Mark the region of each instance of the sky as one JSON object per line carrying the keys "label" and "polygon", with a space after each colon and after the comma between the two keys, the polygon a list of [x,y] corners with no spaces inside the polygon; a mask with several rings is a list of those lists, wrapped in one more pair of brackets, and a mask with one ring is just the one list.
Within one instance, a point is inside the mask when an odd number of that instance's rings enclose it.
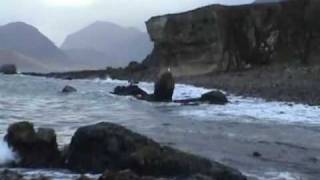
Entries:
{"label": "sky", "polygon": [[250,3],[254,0],[0,0],[0,25],[4,25],[11,22],[21,21],[34,26],[40,30],[44,34],[52,40],[58,47],[68,35],[79,30],[84,27],[97,21],[107,21],[128,27],[135,27],[145,32],[145,21],[153,16],[180,12],[189,10],[206,5],[217,3],[230,5]]}

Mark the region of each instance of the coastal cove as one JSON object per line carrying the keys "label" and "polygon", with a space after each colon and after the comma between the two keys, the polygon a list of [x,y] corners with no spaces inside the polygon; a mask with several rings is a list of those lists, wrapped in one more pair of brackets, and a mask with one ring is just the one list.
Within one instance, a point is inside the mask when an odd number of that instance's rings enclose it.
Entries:
{"label": "coastal cove", "polygon": [[[114,96],[110,93],[114,87],[127,84],[127,81],[106,79],[80,80],[65,80],[18,75],[10,76],[1,75],[0,83],[1,87],[1,116],[0,131],[3,136],[8,126],[14,122],[27,121],[34,123],[36,127],[49,127],[56,130],[58,143],[61,147],[70,142],[71,137],[78,127],[105,121],[119,124],[153,139],[162,144],[171,146],[187,152],[194,153],[222,163],[237,169],[252,179],[316,179],[319,175],[319,160],[320,148],[318,142],[320,135],[319,107],[299,104],[278,102],[267,102],[262,99],[252,98],[245,98],[228,94],[230,103],[224,106],[204,104],[197,106],[184,106],[173,103],[153,103],[136,100],[135,98]],[[187,85],[177,84],[173,99],[181,99],[195,97],[211,90]],[[45,175],[58,179],[78,176],[66,172],[39,170]],[[77,92],[67,95],[63,95],[58,92],[66,85],[71,85],[76,88]],[[142,83],[138,85],[148,92],[153,92],[153,83]],[[259,152],[262,157],[255,157],[254,152]],[[35,171],[22,170],[27,175]]]}

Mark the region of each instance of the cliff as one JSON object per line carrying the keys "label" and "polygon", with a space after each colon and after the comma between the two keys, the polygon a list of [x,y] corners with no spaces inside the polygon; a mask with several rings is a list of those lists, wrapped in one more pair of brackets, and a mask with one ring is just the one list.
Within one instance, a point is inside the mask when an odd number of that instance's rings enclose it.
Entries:
{"label": "cliff", "polygon": [[176,76],[196,75],[209,73],[215,71],[227,71],[248,68],[257,65],[269,64],[278,61],[280,57],[284,56],[288,59],[298,59],[305,61],[310,58],[315,49],[319,47],[319,41],[314,40],[319,36],[319,23],[315,20],[316,14],[315,6],[320,9],[319,1],[314,0],[310,0],[308,4],[301,4],[302,1],[293,0],[284,2],[255,4],[236,6],[231,6],[213,5],[182,13],[165,15],[152,18],[146,22],[148,32],[154,44],[153,52],[146,58],[143,64],[154,71],[161,71],[161,69],[171,67]]}

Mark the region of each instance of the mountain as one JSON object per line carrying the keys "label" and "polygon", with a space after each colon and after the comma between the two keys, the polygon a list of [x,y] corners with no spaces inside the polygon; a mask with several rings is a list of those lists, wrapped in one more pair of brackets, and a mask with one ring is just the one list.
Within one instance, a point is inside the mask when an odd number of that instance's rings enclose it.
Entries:
{"label": "mountain", "polygon": [[69,57],[75,61],[79,58],[80,53],[82,58],[78,61],[87,61],[88,66],[96,66],[101,68],[101,66],[115,66],[113,67],[123,66],[127,65],[130,61],[141,61],[151,52],[153,45],[149,38],[148,34],[140,31],[134,28],[130,28],[122,27],[116,24],[108,22],[104,22],[98,21],[73,34],[69,35],[64,42],[61,47],[67,53]]}
{"label": "mountain", "polygon": [[17,22],[13,23],[10,23],[6,25],[0,26],[0,65],[3,64],[13,63],[17,65],[20,71],[34,71],[41,72],[54,71],[63,70],[59,67],[65,67],[64,62],[65,64],[66,55],[61,50],[36,28],[32,26],[22,22]]}
{"label": "mountain", "polygon": [[16,23],[11,23],[0,27],[0,49],[9,50],[13,50],[34,58],[60,58],[64,57],[63,52],[57,47],[45,36],[38,30],[34,27],[22,22],[14,22]]}
{"label": "mountain", "polygon": [[254,3],[268,3],[277,2],[286,1],[284,0],[255,0]]}

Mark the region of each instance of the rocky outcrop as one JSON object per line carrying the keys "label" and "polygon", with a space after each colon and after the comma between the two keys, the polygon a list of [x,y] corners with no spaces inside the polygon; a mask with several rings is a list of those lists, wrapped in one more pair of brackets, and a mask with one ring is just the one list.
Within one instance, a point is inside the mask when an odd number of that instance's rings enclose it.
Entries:
{"label": "rocky outcrop", "polygon": [[[55,132],[51,129],[39,128],[36,133],[31,123],[27,122],[19,122],[11,125],[8,129],[5,138],[9,145],[19,156],[18,161],[15,167],[24,168],[67,168],[75,172],[84,173],[103,173],[100,179],[129,180],[139,179],[148,180],[156,180],[160,177],[162,180],[177,179],[200,180],[211,180],[215,179],[222,180],[244,180],[246,179],[239,171],[201,157],[183,152],[166,146],[163,146],[144,136],[131,131],[121,126],[111,123],[100,123],[79,128],[72,138],[71,143],[65,150],[64,154],[58,151]],[[24,179],[24,177],[15,172],[7,171],[0,172],[0,177],[7,177],[4,179]],[[78,179],[87,179],[84,175]]]}
{"label": "rocky outcrop", "polygon": [[161,74],[159,78],[155,83],[154,92],[154,100],[157,101],[172,101],[172,97],[174,92],[175,86],[175,81],[173,77],[172,73],[168,72],[164,72],[166,73]]}
{"label": "rocky outcrop", "polygon": [[26,122],[20,122],[11,125],[8,129],[5,137],[5,141],[7,141],[9,146],[18,154],[19,158],[17,165],[18,167],[31,168],[54,168],[61,167],[63,162],[57,145],[56,136],[55,131],[51,129],[40,128],[36,131],[35,131],[32,123]]}
{"label": "rocky outcrop", "polygon": [[7,74],[15,74],[17,73],[17,69],[15,65],[13,64],[7,64],[5,65],[1,65],[0,68],[0,73]]}
{"label": "rocky outcrop", "polygon": [[205,102],[209,102],[211,104],[219,104],[223,105],[229,102],[228,101],[228,100],[225,94],[220,91],[213,91],[206,93],[201,96],[200,101]]}
{"label": "rocky outcrop", "polygon": [[149,96],[149,94],[140,88],[136,85],[131,85],[127,86],[117,86],[114,90],[113,94],[119,95],[122,96],[133,96],[140,99],[147,99],[147,96]]}
{"label": "rocky outcrop", "polygon": [[77,92],[77,89],[71,86],[68,85],[64,87],[61,92],[65,94],[67,94]]}
{"label": "rocky outcrop", "polygon": [[[310,38],[308,38],[311,33],[313,38],[312,41],[319,35],[319,28],[315,20],[310,17],[316,17],[316,13],[311,14],[312,7],[319,7],[319,1],[314,0],[310,0],[310,4],[304,6],[298,3],[302,1],[292,0],[290,1],[283,1],[276,3],[262,3],[246,5],[232,6],[213,5],[201,8],[188,12],[154,17],[147,21],[147,28],[151,38],[154,42],[154,48],[152,54],[142,63],[152,69],[148,73],[153,72],[157,72],[164,68],[171,67],[173,73],[178,76],[187,76],[204,74],[215,71],[241,69],[258,65],[268,64],[276,61],[282,55],[286,53],[288,59],[293,58],[301,52],[307,53]],[[315,29],[310,33],[307,31],[310,26]],[[305,29],[301,29],[303,24],[307,25]],[[301,14],[301,12],[311,12],[306,14]],[[304,57],[296,56],[300,59]],[[300,46],[296,46],[300,42]]]}
{"label": "rocky outcrop", "polygon": [[158,79],[155,83],[154,89],[154,93],[153,94],[149,94],[140,88],[136,85],[131,84],[128,86],[119,86],[115,88],[113,93],[117,95],[126,96],[133,96],[137,98],[138,99],[157,102],[168,102],[172,101],[172,98],[175,86],[175,81],[172,74],[170,72],[166,72],[162,74],[161,74]]}
{"label": "rocky outcrop", "polygon": [[[100,123],[95,125],[83,127],[78,129],[72,139],[66,161],[68,168],[78,172],[89,172],[102,173],[106,169],[118,171],[129,169],[134,173],[129,173],[129,177],[136,177],[136,174],[140,176],[169,177],[188,177],[197,174],[202,174],[213,179],[244,180],[245,178],[238,171],[200,157],[185,153],[168,147],[162,146],[152,140],[118,125],[110,123]],[[119,179],[117,174],[109,176]]]}

